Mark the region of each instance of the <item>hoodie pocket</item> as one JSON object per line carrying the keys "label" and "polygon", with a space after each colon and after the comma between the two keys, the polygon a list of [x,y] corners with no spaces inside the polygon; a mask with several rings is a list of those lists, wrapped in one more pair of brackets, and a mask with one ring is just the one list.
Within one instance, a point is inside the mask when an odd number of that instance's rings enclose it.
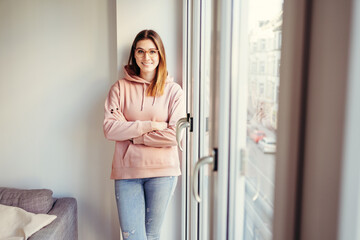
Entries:
{"label": "hoodie pocket", "polygon": [[161,148],[151,147],[139,144],[130,144],[124,156],[123,161],[125,167],[166,167],[168,166],[173,167],[178,165],[176,155],[177,157],[177,149],[172,147],[167,147]]}

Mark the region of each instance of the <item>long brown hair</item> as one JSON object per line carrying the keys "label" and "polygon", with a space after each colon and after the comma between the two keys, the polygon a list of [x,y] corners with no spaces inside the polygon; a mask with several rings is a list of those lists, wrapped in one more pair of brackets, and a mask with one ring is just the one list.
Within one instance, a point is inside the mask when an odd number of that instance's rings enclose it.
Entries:
{"label": "long brown hair", "polygon": [[128,66],[136,75],[140,76],[140,67],[136,64],[135,54],[136,46],[138,41],[148,39],[153,41],[159,51],[159,63],[156,72],[155,79],[151,83],[147,91],[147,95],[150,96],[163,95],[166,80],[167,76],[167,71],[165,51],[163,43],[159,35],[153,30],[144,30],[139,32],[135,38],[132,45],[128,62]]}

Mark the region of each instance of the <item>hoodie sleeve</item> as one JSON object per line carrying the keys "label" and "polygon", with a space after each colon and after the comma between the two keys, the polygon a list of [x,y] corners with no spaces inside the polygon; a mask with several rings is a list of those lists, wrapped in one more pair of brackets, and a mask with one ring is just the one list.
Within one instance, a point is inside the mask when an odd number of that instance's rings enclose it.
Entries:
{"label": "hoodie sleeve", "polygon": [[185,107],[184,96],[183,91],[179,85],[178,89],[174,95],[175,95],[170,104],[169,119],[168,128],[161,130],[150,132],[138,137],[133,139],[133,144],[143,144],[147,146],[156,147],[166,147],[177,146],[176,135],[176,124],[180,118],[185,117]]}
{"label": "hoodie sleeve", "polygon": [[110,90],[105,103],[105,115],[103,125],[103,129],[105,137],[109,140],[118,141],[123,141],[132,139],[154,130],[151,121],[128,121],[124,118],[120,119],[115,118],[115,116],[111,113],[111,109],[116,110],[117,108],[121,110],[120,101],[120,97],[119,93],[120,93],[119,81],[113,85]]}

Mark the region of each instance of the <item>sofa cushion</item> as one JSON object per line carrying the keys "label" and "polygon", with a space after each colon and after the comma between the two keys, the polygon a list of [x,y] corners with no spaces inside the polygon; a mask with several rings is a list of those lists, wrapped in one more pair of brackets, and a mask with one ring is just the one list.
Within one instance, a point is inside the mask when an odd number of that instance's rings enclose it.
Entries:
{"label": "sofa cushion", "polygon": [[0,204],[11,206],[18,207],[30,212],[37,214],[42,213],[40,214],[45,214],[49,212],[53,205],[54,201],[52,196],[53,192],[47,189],[34,189],[26,190],[11,188],[6,188],[0,187]]}
{"label": "sofa cushion", "polygon": [[78,240],[78,231],[77,208],[77,202],[75,198],[60,198],[55,201],[53,208],[47,213],[58,217],[49,225],[37,232],[28,239],[29,240]]}

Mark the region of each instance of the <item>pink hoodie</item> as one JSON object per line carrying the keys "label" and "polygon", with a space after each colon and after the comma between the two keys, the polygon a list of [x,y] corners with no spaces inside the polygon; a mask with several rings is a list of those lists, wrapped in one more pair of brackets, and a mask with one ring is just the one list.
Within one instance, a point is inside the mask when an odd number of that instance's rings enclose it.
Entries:
{"label": "pink hoodie", "polygon": [[[183,92],[180,86],[169,77],[167,78],[163,95],[154,97],[147,96],[145,92],[150,83],[136,75],[132,75],[124,66],[125,78],[118,80],[111,88],[105,103],[105,117],[103,127],[105,137],[110,140],[116,141],[112,167],[111,179],[121,179],[142,178],[166,176],[177,176],[181,174],[176,139],[176,131],[175,127],[177,122],[180,118],[185,117],[185,108]],[[152,122],[164,122],[168,123],[168,127],[164,130],[154,131]],[[111,113],[111,109],[115,110],[118,108],[124,118],[123,120],[116,119]]]}

